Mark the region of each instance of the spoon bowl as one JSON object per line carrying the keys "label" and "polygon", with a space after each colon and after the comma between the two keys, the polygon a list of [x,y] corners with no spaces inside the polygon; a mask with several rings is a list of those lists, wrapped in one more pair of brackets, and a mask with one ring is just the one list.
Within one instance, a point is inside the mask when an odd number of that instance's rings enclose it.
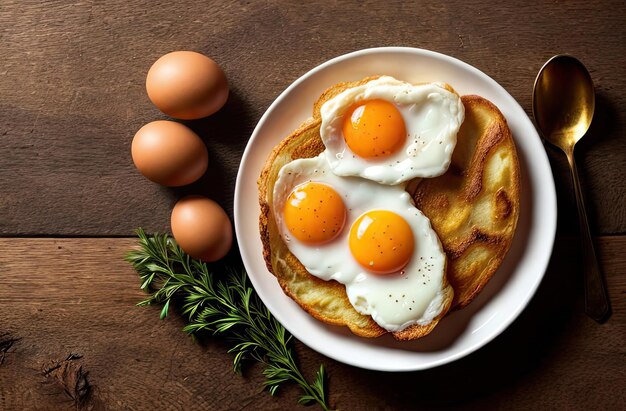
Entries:
{"label": "spoon bowl", "polygon": [[586,133],[591,124],[595,107],[595,96],[593,82],[589,73],[583,64],[577,59],[568,55],[556,55],[547,61],[538,73],[533,90],[533,114],[540,133],[546,141],[559,148],[566,154],[572,175],[578,211],[585,279],[585,312],[596,321],[601,322],[608,317],[610,310],[608,297],[595,252],[588,224],[582,191],[579,180],[574,154],[575,145]]}
{"label": "spoon bowl", "polygon": [[557,55],[548,60],[539,72],[535,82],[533,96],[533,112],[538,128],[546,140],[566,152],[572,150],[575,144],[585,135],[592,121],[595,105],[595,95],[593,83],[590,74],[582,63],[577,59],[568,55]]}

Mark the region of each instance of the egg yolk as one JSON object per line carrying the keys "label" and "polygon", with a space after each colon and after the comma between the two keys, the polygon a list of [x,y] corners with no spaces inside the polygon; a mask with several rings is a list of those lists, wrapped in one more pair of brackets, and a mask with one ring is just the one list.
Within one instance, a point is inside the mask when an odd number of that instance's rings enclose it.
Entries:
{"label": "egg yolk", "polygon": [[362,101],[352,106],[347,112],[343,121],[343,132],[346,143],[351,150],[357,155],[364,158],[386,157],[398,150],[403,146],[406,139],[406,129],[403,117],[393,103],[379,99]]}
{"label": "egg yolk", "polygon": [[382,210],[374,210],[362,214],[352,225],[349,236],[349,245],[352,255],[361,266],[374,273],[381,274],[391,274],[399,271],[407,265],[412,255],[414,247],[414,237],[410,226],[401,216],[390,211]]}
{"label": "egg yolk", "polygon": [[295,187],[290,194],[284,208],[284,216],[286,225],[290,233],[301,242],[308,244],[322,244],[330,241],[340,234],[346,219],[346,209],[340,195],[331,187],[325,184],[313,182],[308,182]]}

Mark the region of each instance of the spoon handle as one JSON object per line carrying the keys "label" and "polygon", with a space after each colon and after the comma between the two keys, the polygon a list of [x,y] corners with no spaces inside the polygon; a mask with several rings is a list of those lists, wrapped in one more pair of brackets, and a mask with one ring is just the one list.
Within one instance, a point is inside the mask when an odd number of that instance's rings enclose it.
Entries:
{"label": "spoon handle", "polygon": [[610,309],[609,301],[602,275],[600,270],[591,236],[586,213],[583,196],[573,152],[567,153],[568,160],[572,174],[578,212],[583,261],[585,288],[585,313],[597,322],[602,322],[608,314]]}

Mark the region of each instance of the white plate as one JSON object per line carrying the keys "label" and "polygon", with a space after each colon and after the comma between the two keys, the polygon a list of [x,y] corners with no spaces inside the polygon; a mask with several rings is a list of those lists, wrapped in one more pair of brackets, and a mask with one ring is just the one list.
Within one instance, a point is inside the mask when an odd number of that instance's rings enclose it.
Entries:
{"label": "white plate", "polygon": [[[368,369],[388,371],[410,371],[430,368],[456,360],[480,348],[497,336],[519,315],[534,294],[543,276],[551,254],[556,230],[556,198],[553,178],[545,150],[533,125],[519,104],[495,81],[477,69],[452,57],[421,49],[389,47],[362,50],[335,58],[313,69],[291,84],[272,104],[258,123],[245,150],[237,177],[234,205],[235,228],[243,262],[257,293],[275,317],[298,339],[313,349],[340,362]],[[480,295],[467,307],[444,318],[431,334],[420,340],[409,342],[397,342],[388,335],[373,340],[352,335],[345,327],[330,326],[316,320],[285,295],[264,263],[258,227],[259,207],[257,200],[257,179],[272,148],[311,115],[313,103],[326,88],[339,82],[357,80],[367,76],[381,74],[390,75],[409,82],[424,82],[441,81],[449,83],[461,94],[478,94],[490,100],[498,106],[509,123],[519,155],[522,181],[522,200],[518,228],[511,248],[502,265]]]}

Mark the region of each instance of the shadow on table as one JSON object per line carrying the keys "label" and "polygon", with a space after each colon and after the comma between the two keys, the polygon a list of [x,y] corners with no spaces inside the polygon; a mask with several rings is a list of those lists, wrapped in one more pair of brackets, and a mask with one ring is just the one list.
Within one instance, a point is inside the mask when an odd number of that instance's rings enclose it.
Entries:
{"label": "shadow on table", "polygon": [[[612,220],[600,216],[601,210],[594,207],[603,204],[600,199],[603,194],[602,186],[589,180],[595,173],[587,167],[592,163],[588,160],[602,152],[606,153],[607,147],[618,147],[616,141],[622,137],[618,130],[618,123],[619,115],[614,103],[604,91],[596,90],[596,105],[592,123],[584,138],[576,146],[576,155],[579,176],[585,197],[589,221],[592,233],[606,231],[606,224]],[[566,157],[561,150],[545,143],[546,150],[550,161],[555,181],[557,197],[560,204],[558,216],[557,231],[563,234],[576,235],[578,231],[576,206],[571,177]],[[609,161],[606,165],[613,165]]]}
{"label": "shadow on table", "polygon": [[240,160],[254,126],[254,117],[246,100],[239,95],[235,90],[231,90],[228,101],[220,111],[206,118],[190,121],[181,121],[199,135],[207,146],[209,154],[209,165],[206,173],[197,181],[187,186],[162,189],[169,193],[172,200],[177,200],[183,196],[195,194],[206,196],[218,202],[232,219],[233,215],[233,202],[235,183]]}

